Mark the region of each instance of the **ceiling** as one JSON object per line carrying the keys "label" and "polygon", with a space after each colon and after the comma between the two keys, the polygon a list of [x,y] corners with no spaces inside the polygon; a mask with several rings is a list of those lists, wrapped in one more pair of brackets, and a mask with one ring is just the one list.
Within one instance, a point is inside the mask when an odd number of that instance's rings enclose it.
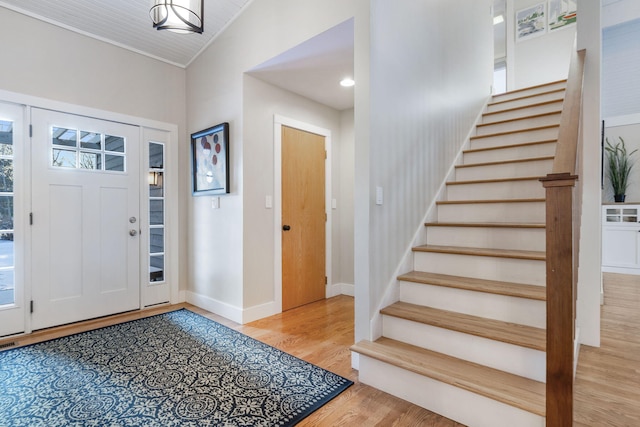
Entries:
{"label": "ceiling", "polygon": [[204,34],[178,34],[168,31],[159,31],[154,29],[149,14],[150,0],[0,0],[0,6],[125,48],[184,68],[206,47],[208,43],[236,17],[249,2],[249,0],[206,0],[204,10]]}
{"label": "ceiling", "polygon": [[[253,0],[204,0],[204,34],[178,34],[168,31],[158,31],[153,28],[149,14],[150,0],[0,0],[0,6],[32,17],[180,67],[187,67]],[[251,74],[260,79],[339,110],[353,107],[353,88],[346,89],[339,86],[339,81],[346,76],[353,76],[353,23],[348,21],[252,69]]]}

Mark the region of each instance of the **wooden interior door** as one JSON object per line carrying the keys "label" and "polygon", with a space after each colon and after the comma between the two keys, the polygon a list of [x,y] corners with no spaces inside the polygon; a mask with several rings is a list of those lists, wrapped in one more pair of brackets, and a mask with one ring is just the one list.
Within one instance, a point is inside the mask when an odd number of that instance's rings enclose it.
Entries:
{"label": "wooden interior door", "polygon": [[282,126],[282,281],[282,310],[287,310],[325,298],[326,277],[325,256],[326,251],[325,234],[326,221],[325,200],[325,137],[285,126]]}

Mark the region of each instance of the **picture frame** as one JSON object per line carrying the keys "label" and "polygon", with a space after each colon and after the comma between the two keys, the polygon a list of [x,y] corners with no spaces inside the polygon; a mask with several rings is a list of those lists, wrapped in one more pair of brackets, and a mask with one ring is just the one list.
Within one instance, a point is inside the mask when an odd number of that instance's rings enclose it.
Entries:
{"label": "picture frame", "polygon": [[549,32],[560,29],[566,28],[573,24],[575,24],[577,20],[577,0],[549,0],[548,11],[548,30]]}
{"label": "picture frame", "polygon": [[545,1],[524,9],[522,9],[516,12],[516,18],[515,35],[516,43],[543,35],[547,32],[546,3]]}
{"label": "picture frame", "polygon": [[220,195],[230,193],[229,148],[229,124],[226,122],[214,126],[191,134],[192,176],[192,192],[194,196],[209,195]]}

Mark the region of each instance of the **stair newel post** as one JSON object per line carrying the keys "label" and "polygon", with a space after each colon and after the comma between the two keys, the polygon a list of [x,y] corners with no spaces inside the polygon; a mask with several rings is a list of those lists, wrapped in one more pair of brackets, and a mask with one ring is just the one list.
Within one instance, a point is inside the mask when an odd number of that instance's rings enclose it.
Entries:
{"label": "stair newel post", "polygon": [[567,173],[551,174],[541,180],[546,190],[546,275],[547,307],[547,347],[546,360],[547,365],[546,388],[546,427],[563,427],[572,425],[573,413],[573,392],[574,378],[573,374],[574,356],[575,318],[573,208],[574,196],[573,191],[578,177]]}

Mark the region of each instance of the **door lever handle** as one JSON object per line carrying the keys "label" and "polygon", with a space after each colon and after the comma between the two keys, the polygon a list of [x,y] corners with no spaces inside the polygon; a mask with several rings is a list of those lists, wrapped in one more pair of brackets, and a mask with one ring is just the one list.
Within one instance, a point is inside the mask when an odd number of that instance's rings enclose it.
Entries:
{"label": "door lever handle", "polygon": [[282,231],[288,231],[292,228],[288,225],[283,225],[282,229],[284,230]]}

